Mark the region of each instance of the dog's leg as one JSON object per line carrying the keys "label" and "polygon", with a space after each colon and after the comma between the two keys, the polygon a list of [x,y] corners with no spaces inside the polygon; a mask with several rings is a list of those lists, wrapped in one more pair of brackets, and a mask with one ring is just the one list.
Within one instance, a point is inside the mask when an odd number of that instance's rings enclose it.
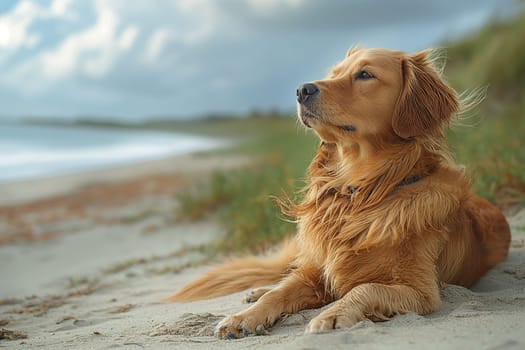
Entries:
{"label": "dog's leg", "polygon": [[326,294],[324,287],[319,281],[319,270],[313,270],[297,269],[275,288],[262,295],[258,301],[247,309],[237,314],[226,317],[217,325],[216,334],[219,338],[239,338],[251,334],[267,334],[267,328],[270,328],[281,315],[293,313],[304,309],[320,307],[334,300]]}
{"label": "dog's leg", "polygon": [[374,320],[386,320],[393,315],[414,312],[420,314],[427,314],[434,311],[439,307],[440,303],[439,291],[437,285],[424,292],[418,291],[411,287],[404,285],[386,285],[374,283],[367,283],[355,287],[342,298],[335,302],[333,306],[326,310],[310,321],[306,329],[306,333],[317,333],[339,328],[347,328],[366,318],[370,318]]}
{"label": "dog's leg", "polygon": [[271,288],[261,288],[250,291],[248,294],[246,294],[242,300],[243,303],[254,303],[258,301],[262,296],[271,290]]}

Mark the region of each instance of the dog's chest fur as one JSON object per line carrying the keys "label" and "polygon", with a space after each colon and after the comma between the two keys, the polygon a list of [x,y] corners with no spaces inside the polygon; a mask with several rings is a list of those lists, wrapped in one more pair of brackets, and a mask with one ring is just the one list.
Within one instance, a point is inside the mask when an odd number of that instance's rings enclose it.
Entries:
{"label": "dog's chest fur", "polygon": [[[443,188],[445,179],[441,177],[439,186],[432,185],[431,176],[415,184],[404,186],[395,189],[378,204],[362,210],[354,209],[351,197],[336,191],[329,191],[320,196],[312,192],[306,195],[317,198],[299,216],[300,261],[322,271],[326,286],[335,296],[344,294],[356,285],[378,281],[382,283],[402,283],[407,276],[402,275],[413,268],[405,262],[412,262],[416,265],[423,260],[435,265],[439,251],[436,245],[444,244],[444,237],[450,230],[451,218],[457,216],[460,195],[456,191],[462,192],[455,183]],[[453,178],[456,183],[462,179],[459,173],[451,172],[447,177]],[[415,247],[421,246],[431,249],[427,252]]]}
{"label": "dog's chest fur", "polygon": [[310,264],[315,268],[321,270],[326,289],[336,296],[344,295],[347,291],[357,285],[378,280],[385,281],[396,281],[397,268],[394,262],[397,254],[393,248],[381,243],[371,246],[367,249],[358,249],[359,244],[371,229],[382,231],[374,221],[374,215],[353,215],[351,211],[351,203],[348,197],[335,194],[325,198],[318,203],[318,209],[307,215],[301,217],[299,226],[300,258],[304,263]]}

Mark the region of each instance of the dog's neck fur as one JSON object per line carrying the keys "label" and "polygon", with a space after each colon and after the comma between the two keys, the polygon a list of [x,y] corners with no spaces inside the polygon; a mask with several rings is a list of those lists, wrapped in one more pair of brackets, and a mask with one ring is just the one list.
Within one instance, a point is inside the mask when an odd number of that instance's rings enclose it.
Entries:
{"label": "dog's neck fur", "polygon": [[[377,143],[375,149],[371,149],[362,143],[360,144],[341,145],[333,143],[321,143],[317,154],[311,163],[308,172],[309,177],[305,195],[302,202],[294,207],[294,215],[300,218],[302,213],[307,213],[323,199],[330,196],[348,196],[348,188],[352,187],[357,189],[352,198],[347,209],[353,212],[360,211],[378,204],[406,179],[412,176],[426,177],[436,171],[436,164],[450,164],[450,159],[448,149],[444,138],[427,138],[421,137],[410,140],[402,140],[397,143]],[[411,143],[410,147],[406,146],[407,141]]]}
{"label": "dog's neck fur", "polygon": [[[298,204],[280,202],[284,213],[295,218],[299,224],[300,240],[305,247],[315,245],[325,253],[329,251],[330,242],[344,240],[349,248],[357,250],[370,246],[376,239],[385,238],[381,235],[368,235],[372,218],[369,214],[395,191],[402,191],[406,186],[398,185],[411,176],[419,176],[422,180],[417,183],[422,183],[431,178],[433,173],[444,167],[449,167],[451,163],[444,138],[418,137],[413,139],[384,143],[372,153],[364,154],[362,145],[340,145],[333,143],[322,143],[308,169],[309,177],[308,182],[304,189],[304,197]],[[358,189],[352,196],[343,191],[351,185]],[[401,236],[391,236],[388,241],[397,241],[404,238]],[[338,237],[344,225],[350,225],[345,230],[345,235]],[[316,239],[315,232],[323,232],[322,239]]]}

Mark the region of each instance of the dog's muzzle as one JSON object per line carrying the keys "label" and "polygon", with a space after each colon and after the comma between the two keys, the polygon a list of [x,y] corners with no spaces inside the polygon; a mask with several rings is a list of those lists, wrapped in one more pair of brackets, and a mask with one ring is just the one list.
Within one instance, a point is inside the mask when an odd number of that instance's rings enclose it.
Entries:
{"label": "dog's muzzle", "polygon": [[311,83],[307,83],[298,87],[296,91],[298,106],[298,115],[305,126],[309,128],[311,127],[309,120],[311,118],[317,119],[317,117],[312,113],[310,111],[312,103],[315,99],[313,98],[318,95],[320,91],[316,85]]}

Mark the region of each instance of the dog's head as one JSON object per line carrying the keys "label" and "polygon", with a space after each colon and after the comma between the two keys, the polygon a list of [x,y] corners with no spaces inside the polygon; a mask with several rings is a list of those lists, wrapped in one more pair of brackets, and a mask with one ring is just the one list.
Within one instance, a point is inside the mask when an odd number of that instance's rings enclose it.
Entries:
{"label": "dog's head", "polygon": [[405,52],[382,49],[368,49],[354,48],[349,50],[345,59],[334,67],[326,79],[302,85],[297,89],[298,114],[304,126],[313,128],[324,141],[336,143],[355,142],[362,138],[371,137],[375,139],[381,137],[391,139],[397,138],[408,139],[440,130],[443,124],[449,122],[452,115],[459,110],[459,102],[456,92],[447,85],[433,67],[428,57],[429,51],[422,51],[408,56]]}

